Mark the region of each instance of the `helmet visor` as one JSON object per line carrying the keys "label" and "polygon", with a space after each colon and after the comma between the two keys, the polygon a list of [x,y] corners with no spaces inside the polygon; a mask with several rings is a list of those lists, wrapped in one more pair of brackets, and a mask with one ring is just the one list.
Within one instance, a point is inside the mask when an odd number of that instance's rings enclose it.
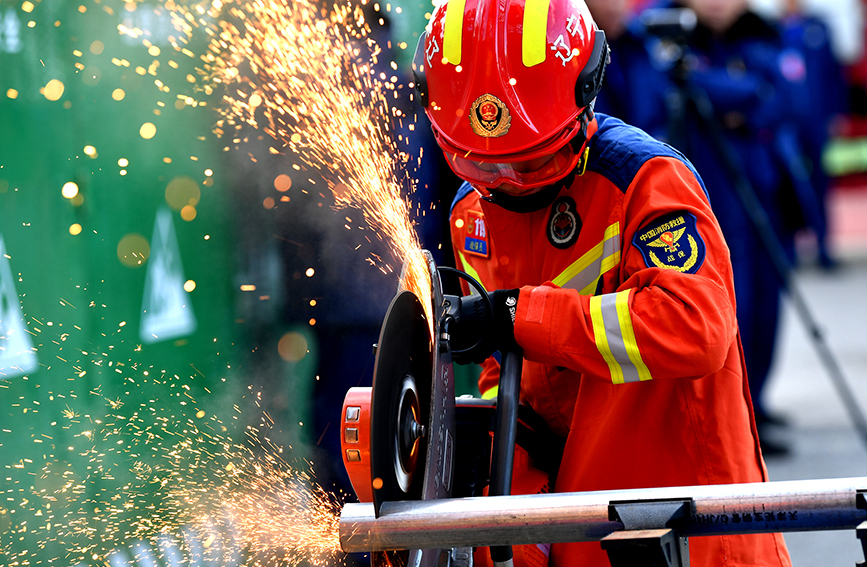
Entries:
{"label": "helmet visor", "polygon": [[518,161],[499,161],[493,157],[489,160],[471,159],[452,152],[445,152],[445,156],[450,166],[456,175],[469,182],[492,190],[503,184],[509,184],[521,189],[531,189],[555,183],[570,173],[576,166],[579,160],[573,149],[572,144],[566,143],[557,152]]}

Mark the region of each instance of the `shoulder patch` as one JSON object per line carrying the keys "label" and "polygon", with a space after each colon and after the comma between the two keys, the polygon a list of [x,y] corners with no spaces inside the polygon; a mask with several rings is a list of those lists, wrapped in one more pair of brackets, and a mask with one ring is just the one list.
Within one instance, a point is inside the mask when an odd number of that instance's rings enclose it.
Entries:
{"label": "shoulder patch", "polygon": [[484,215],[480,212],[471,210],[467,212],[466,226],[466,231],[463,248],[468,253],[487,258],[490,254],[486,224]]}
{"label": "shoulder patch", "polygon": [[705,244],[697,229],[695,216],[685,211],[679,211],[658,218],[648,223],[634,234],[632,242],[641,252],[647,266],[675,270],[679,272],[694,274],[702,265],[706,252]]}

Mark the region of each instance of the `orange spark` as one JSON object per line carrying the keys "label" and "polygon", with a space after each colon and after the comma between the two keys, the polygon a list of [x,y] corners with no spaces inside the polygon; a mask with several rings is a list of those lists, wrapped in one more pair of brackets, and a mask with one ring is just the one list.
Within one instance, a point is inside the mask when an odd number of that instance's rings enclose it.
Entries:
{"label": "orange spark", "polygon": [[431,277],[409,213],[414,182],[398,170],[410,157],[400,151],[393,137],[394,122],[407,117],[394,104],[404,86],[376,66],[383,52],[372,38],[359,4],[335,3],[325,12],[312,1],[261,0],[253,3],[239,0],[213,0],[208,8],[199,4],[195,10],[172,4],[175,27],[190,38],[198,27],[207,33],[210,41],[202,70],[206,93],[219,87],[224,102],[220,132],[238,130],[245,124],[262,129],[325,178],[338,206],[359,207],[369,225],[389,242],[395,255],[403,264],[403,287],[418,294],[430,315]]}

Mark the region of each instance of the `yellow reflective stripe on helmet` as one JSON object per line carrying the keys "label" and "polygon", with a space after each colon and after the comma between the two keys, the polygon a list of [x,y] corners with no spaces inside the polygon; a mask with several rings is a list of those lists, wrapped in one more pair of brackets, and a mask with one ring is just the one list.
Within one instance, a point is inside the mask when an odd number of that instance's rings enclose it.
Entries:
{"label": "yellow reflective stripe on helmet", "polygon": [[592,297],[590,303],[591,317],[597,348],[610,368],[612,383],[636,382],[653,379],[649,370],[642,360],[634,332],[628,301],[631,290],[626,290],[621,292]]}
{"label": "yellow reflective stripe on helmet", "polygon": [[604,240],[595,246],[572,264],[558,276],[552,280],[554,284],[562,288],[575,289],[582,295],[592,295],[595,291],[599,277],[619,264],[621,259],[620,244],[619,221],[606,228],[604,235]]}
{"label": "yellow reflective stripe on helmet", "polygon": [[522,43],[522,56],[523,64],[527,67],[531,67],[545,61],[547,50],[547,23],[550,0],[526,0],[524,9]]}
{"label": "yellow reflective stripe on helmet", "polygon": [[[474,270],[471,265],[467,262],[466,258],[462,252],[458,250],[459,257],[464,271],[469,275],[478,281],[484,290],[484,285],[477,271]],[[472,294],[477,293],[475,286],[469,285]]]}
{"label": "yellow reflective stripe on helmet", "polygon": [[465,0],[451,0],[447,5],[444,25],[442,54],[446,62],[457,65],[461,64],[462,48],[462,38],[463,20],[465,8]]}
{"label": "yellow reflective stripe on helmet", "polygon": [[496,385],[481,394],[481,398],[486,400],[495,399],[498,394],[498,385]]}

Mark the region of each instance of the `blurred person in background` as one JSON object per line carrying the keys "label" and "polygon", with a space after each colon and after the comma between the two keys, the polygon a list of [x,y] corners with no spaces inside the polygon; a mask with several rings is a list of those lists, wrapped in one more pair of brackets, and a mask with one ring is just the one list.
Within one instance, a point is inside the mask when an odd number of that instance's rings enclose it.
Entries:
{"label": "blurred person in background", "polygon": [[[612,53],[611,60],[606,69],[606,75],[595,107],[597,111],[617,117],[632,125],[636,125],[657,138],[665,139],[668,126],[667,114],[659,109],[658,103],[665,100],[666,92],[670,87],[665,68],[652,59],[648,50],[646,32],[634,14],[634,8],[628,0],[587,0],[587,4],[599,28],[605,32]],[[651,100],[653,104],[641,103],[638,99]]]}
{"label": "blurred person in background", "polygon": [[[774,233],[785,251],[784,263],[794,263],[794,233],[810,224],[818,235],[824,233],[820,202],[811,183],[810,175],[820,175],[810,163],[803,136],[812,131],[814,148],[821,148],[823,135],[814,131],[825,129],[824,111],[808,89],[804,51],[788,47],[780,28],[751,11],[746,0],[686,0],[657,4],[662,8],[690,8],[698,18],[695,29],[676,38],[656,37],[638,21],[630,21],[626,28],[643,41],[646,50],[629,49],[611,54],[613,61],[621,57],[622,81],[615,93],[609,85],[600,95],[600,107],[610,108],[625,120],[674,145],[692,161],[705,180],[712,205],[730,249],[734,272],[738,318],[754,409],[765,455],[787,454],[788,446],[773,437],[772,426],[785,424],[783,419],[767,411],[762,394],[773,361],[783,281],[735,185],[737,179],[745,179],[764,209]],[[710,112],[699,113],[696,99],[709,103]],[[681,50],[664,49],[667,40],[679,44]],[[721,148],[712,131],[720,132],[725,148]],[[733,164],[723,157],[726,150],[734,157]],[[682,56],[676,59],[668,57],[672,53]]]}
{"label": "blurred person in background", "polygon": [[[780,23],[788,65],[784,64],[794,81],[800,83],[805,91],[800,98],[810,119],[799,121],[798,135],[804,150],[805,165],[812,188],[816,195],[817,210],[809,225],[815,236],[818,265],[826,269],[833,269],[837,263],[828,247],[827,193],[830,185],[830,178],[822,163],[822,157],[828,143],[841,118],[849,112],[848,89],[842,67],[832,50],[829,29],[823,20],[807,13],[802,9],[798,0],[786,0],[786,12]],[[799,56],[805,65],[799,65]]]}

